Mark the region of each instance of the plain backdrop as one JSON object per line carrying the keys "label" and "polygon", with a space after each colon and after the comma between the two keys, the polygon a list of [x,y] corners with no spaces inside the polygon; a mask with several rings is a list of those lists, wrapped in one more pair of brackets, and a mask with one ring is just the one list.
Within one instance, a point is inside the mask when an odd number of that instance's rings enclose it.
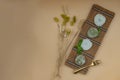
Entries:
{"label": "plain backdrop", "polygon": [[102,45],[98,51],[95,59],[101,59],[103,63],[100,65],[89,70],[88,74],[85,75],[79,74],[74,75],[72,72],[72,69],[64,65],[62,66],[62,70],[61,74],[62,76],[62,80],[120,80],[120,48],[120,0],[0,0],[0,80],[50,80],[53,72],[55,68],[56,58],[57,60],[58,51],[57,44],[58,40],[57,33],[58,35],[57,27],[53,20],[54,15],[55,16],[59,16],[62,12],[61,6],[65,4],[68,8],[71,15],[75,15],[80,19],[86,19],[87,16],[93,4],[98,4],[114,12],[115,12],[115,17],[112,22],[108,31],[103,41]]}

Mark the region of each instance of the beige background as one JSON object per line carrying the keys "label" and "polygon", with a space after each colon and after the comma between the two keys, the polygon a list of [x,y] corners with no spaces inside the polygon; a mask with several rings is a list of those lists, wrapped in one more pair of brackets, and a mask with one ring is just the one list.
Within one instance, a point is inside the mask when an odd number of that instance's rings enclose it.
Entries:
{"label": "beige background", "polygon": [[116,14],[104,39],[102,45],[98,51],[96,57],[96,59],[100,59],[103,63],[100,65],[90,69],[87,75],[85,75],[79,74],[75,75],[72,73],[72,69],[64,65],[62,67],[62,72],[61,70],[62,79],[60,80],[120,80],[120,27],[120,0],[0,0],[0,80],[50,80],[53,72],[55,68],[55,64],[57,57],[58,53],[57,46],[58,39],[57,34],[57,29],[56,25],[53,20],[53,17],[56,16],[60,15],[62,13],[61,6],[64,5],[68,6],[70,13],[70,14],[75,15],[80,19],[86,19],[91,7],[94,3],[98,4],[110,10],[115,12]]}

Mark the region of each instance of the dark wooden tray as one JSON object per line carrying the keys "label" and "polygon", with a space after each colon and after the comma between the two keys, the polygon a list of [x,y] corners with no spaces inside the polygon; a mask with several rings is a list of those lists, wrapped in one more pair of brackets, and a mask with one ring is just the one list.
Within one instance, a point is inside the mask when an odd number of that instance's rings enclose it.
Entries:
{"label": "dark wooden tray", "polygon": [[[78,54],[77,55],[76,50],[74,47],[71,51],[70,54],[67,59],[65,63],[66,65],[74,69],[80,68],[81,67],[86,66],[90,64],[91,64],[92,60],[93,60],[98,49],[101,44],[102,41],[106,33],[113,18],[115,14],[115,13],[104,8],[98,5],[94,4],[92,7],[92,9],[91,9],[89,14],[85,22],[83,23],[82,28],[76,41],[75,44],[76,45],[80,39],[82,39],[87,38],[91,40],[93,44],[92,48],[86,51],[84,51],[81,53],[85,56],[86,60],[85,64],[81,66],[79,66],[76,64],[75,63],[75,59]],[[104,26],[100,28],[101,30],[101,31],[98,37],[94,38],[91,38],[87,37],[87,32],[90,27],[94,27],[98,28],[97,27],[94,23],[94,16],[99,13],[105,16],[106,17],[106,21],[104,25],[102,25]],[[86,74],[88,70],[88,68],[81,70],[80,73]]]}

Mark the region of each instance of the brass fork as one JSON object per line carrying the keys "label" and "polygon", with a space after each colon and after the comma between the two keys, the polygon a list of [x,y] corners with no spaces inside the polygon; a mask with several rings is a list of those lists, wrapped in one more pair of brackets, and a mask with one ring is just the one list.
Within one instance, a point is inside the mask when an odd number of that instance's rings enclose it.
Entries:
{"label": "brass fork", "polygon": [[84,69],[90,67],[95,66],[101,63],[101,61],[99,60],[94,60],[96,61],[91,61],[93,62],[89,65],[84,67],[82,67],[74,71],[74,75],[75,74]]}

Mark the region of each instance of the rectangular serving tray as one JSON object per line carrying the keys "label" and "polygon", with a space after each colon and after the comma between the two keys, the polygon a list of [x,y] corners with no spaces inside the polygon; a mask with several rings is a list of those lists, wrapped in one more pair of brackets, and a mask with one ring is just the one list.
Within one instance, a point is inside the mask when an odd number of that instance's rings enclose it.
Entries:
{"label": "rectangular serving tray", "polygon": [[[80,66],[79,67],[76,63],[75,65],[75,59],[78,54],[77,55],[77,51],[76,48],[73,47],[66,61],[65,60],[65,64],[73,69],[77,69],[81,67],[83,67],[89,65],[90,65],[94,58],[96,53],[99,48],[104,37],[108,29],[111,22],[114,17],[115,13],[104,8],[96,4],[95,3],[92,7],[88,16],[84,23],[83,22],[82,28],[80,32],[78,37],[77,38],[76,42],[75,43],[76,46],[78,42],[80,39],[86,39],[86,38],[90,39],[93,44],[92,48],[86,51],[83,51],[82,53],[85,57],[86,61],[84,65]],[[94,18],[96,14],[99,14],[97,13],[104,15],[106,17],[106,21],[104,25],[100,28],[101,30],[101,31],[98,37],[94,38],[91,38],[87,37],[87,32],[90,27],[94,27],[98,28],[97,27],[94,23]],[[81,70],[80,73],[85,74],[87,73],[88,69],[88,68]]]}

